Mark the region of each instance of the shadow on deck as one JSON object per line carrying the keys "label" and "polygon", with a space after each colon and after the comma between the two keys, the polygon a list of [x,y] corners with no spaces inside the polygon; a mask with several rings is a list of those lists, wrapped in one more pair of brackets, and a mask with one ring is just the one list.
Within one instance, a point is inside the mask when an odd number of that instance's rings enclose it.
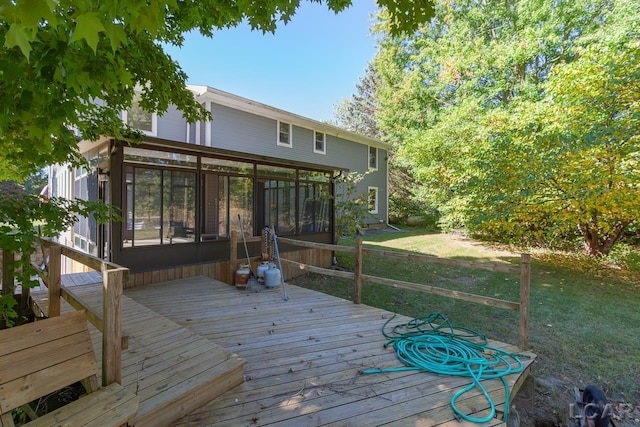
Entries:
{"label": "shadow on deck", "polygon": [[[290,425],[295,426],[339,425],[454,426],[476,425],[455,419],[449,403],[452,395],[470,382],[468,378],[450,377],[414,371],[367,375],[360,374],[364,369],[400,366],[393,349],[382,349],[385,339],[379,330],[392,313],[295,286],[287,286],[289,301],[284,301],[280,289],[253,293],[238,290],[221,282],[200,276],[125,290],[123,329],[129,336],[129,349],[123,352],[123,384],[139,395],[141,403],[135,425],[220,426]],[[475,416],[486,416],[489,406],[478,390],[474,390],[458,401],[459,410]],[[499,416],[504,409],[505,390],[499,379],[483,382],[494,400]],[[523,360],[527,366],[523,373],[509,375],[506,379],[513,396],[528,374],[535,355],[525,352],[531,358]],[[99,285],[80,285],[73,290],[92,304],[101,304]],[[517,353],[518,348],[503,343],[491,342],[493,346]],[[94,331],[94,346],[100,350],[100,334]],[[505,425],[500,418],[494,418],[488,425]],[[399,315],[398,324],[411,319]]]}

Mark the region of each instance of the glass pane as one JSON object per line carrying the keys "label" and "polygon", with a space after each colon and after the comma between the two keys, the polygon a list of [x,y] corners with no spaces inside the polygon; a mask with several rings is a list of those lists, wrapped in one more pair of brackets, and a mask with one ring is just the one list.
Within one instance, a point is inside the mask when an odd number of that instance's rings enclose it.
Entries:
{"label": "glass pane", "polygon": [[133,240],[135,246],[154,244],[160,244],[162,231],[161,226],[161,198],[162,192],[161,171],[151,169],[137,168],[135,171],[135,178],[133,196]]}
{"label": "glass pane", "polygon": [[377,213],[377,188],[369,188],[368,195],[368,210],[373,213]]}
{"label": "glass pane", "polygon": [[218,196],[218,230],[219,236],[224,237],[230,237],[229,228],[229,177],[222,176],[219,177]]}
{"label": "glass pane", "polygon": [[327,172],[310,171],[304,170],[299,170],[299,178],[300,180],[324,182],[330,182],[330,174]]}
{"label": "glass pane", "polygon": [[279,127],[279,142],[282,144],[290,145],[290,125],[291,124],[287,123],[280,122]]}
{"label": "glass pane", "polygon": [[373,147],[369,147],[369,167],[374,169],[377,168],[377,148]]}
{"label": "glass pane", "polygon": [[316,132],[315,135],[315,147],[316,151],[324,151],[325,139],[324,133]]}
{"label": "glass pane", "polygon": [[296,200],[295,181],[283,181],[271,180],[264,183],[264,224],[269,227],[275,227],[276,233],[282,235],[295,234],[296,230],[296,208],[295,204]]}
{"label": "glass pane", "polygon": [[314,232],[329,232],[329,214],[330,200],[328,196],[329,189],[328,185],[312,183],[300,183],[300,218],[299,220],[301,233]]}
{"label": "glass pane", "polygon": [[265,176],[277,178],[282,178],[295,179],[296,175],[296,171],[295,169],[276,166],[266,165],[257,165],[257,176]]}
{"label": "glass pane", "polygon": [[152,113],[144,111],[139,105],[141,97],[141,93],[136,92],[133,99],[130,107],[127,111],[127,123],[130,127],[141,130],[151,132],[153,131],[152,124]]}
{"label": "glass pane", "polygon": [[203,157],[201,160],[201,166],[202,170],[214,171],[218,172],[235,173],[245,175],[253,175],[253,163],[248,163],[230,160],[216,159]]}
{"label": "glass pane", "polygon": [[148,164],[171,166],[178,166],[186,168],[191,168],[195,169],[197,166],[197,156],[157,150],[152,150],[130,147],[124,147],[124,158],[125,162],[133,163]]}
{"label": "glass pane", "polygon": [[204,211],[202,237],[203,240],[216,240],[219,236],[218,230],[219,226],[218,209],[218,176],[213,174],[205,174],[203,181],[203,201]]}
{"label": "glass pane", "polygon": [[163,234],[170,244],[193,242],[195,238],[195,186],[196,174],[192,172],[188,172],[169,170],[165,170],[163,184],[163,226],[164,230]]}
{"label": "glass pane", "polygon": [[240,225],[238,219],[238,215],[240,215],[244,230],[245,236],[251,236],[254,234],[253,213],[253,179],[244,177],[228,177],[229,187],[228,199],[229,207],[229,217],[228,221],[230,230],[235,230],[240,232]]}

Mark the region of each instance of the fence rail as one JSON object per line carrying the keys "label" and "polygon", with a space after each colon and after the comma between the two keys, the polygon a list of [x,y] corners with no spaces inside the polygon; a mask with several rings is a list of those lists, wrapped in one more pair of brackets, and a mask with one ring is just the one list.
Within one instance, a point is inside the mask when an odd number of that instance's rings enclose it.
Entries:
{"label": "fence rail", "polygon": [[[419,254],[394,252],[392,251],[363,248],[362,239],[357,238],[354,247],[325,244],[278,237],[278,242],[309,248],[355,253],[355,272],[337,271],[300,263],[285,259],[280,260],[285,264],[291,265],[305,271],[341,278],[354,280],[354,303],[361,304],[362,282],[370,282],[398,288],[438,295],[504,309],[519,311],[519,348],[528,350],[530,289],[530,254],[522,253],[519,266],[503,264],[478,262],[463,260],[455,260]],[[362,274],[363,254],[389,257],[407,260],[451,266],[517,274],[520,278],[519,302],[498,299],[424,284],[420,284]]]}
{"label": "fence rail", "polygon": [[[129,278],[129,270],[118,265],[108,262],[66,246],[49,239],[42,239],[41,244],[49,254],[45,259],[45,268],[32,264],[40,278],[48,290],[48,317],[55,317],[60,315],[62,297],[72,306],[78,310],[85,310],[89,321],[102,333],[102,380],[103,386],[116,382],[121,384],[122,366],[122,349],[127,347],[128,343],[127,337],[122,334],[122,297],[124,285]],[[61,286],[62,255],[102,273],[103,289],[103,303],[102,312],[98,312],[80,298],[75,295],[72,290]],[[13,283],[13,273],[12,263],[15,256],[10,250],[3,250],[3,283]],[[28,294],[28,287],[23,287],[22,302]],[[9,286],[3,286],[3,293],[8,291]]]}

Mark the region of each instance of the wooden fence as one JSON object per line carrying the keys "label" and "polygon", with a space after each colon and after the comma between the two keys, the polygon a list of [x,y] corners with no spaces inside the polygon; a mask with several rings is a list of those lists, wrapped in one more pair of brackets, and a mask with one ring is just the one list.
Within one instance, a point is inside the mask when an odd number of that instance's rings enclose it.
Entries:
{"label": "wooden fence", "polygon": [[[116,382],[121,384],[122,357],[122,349],[128,346],[127,337],[122,334],[122,297],[124,284],[129,278],[129,269],[103,260],[47,239],[40,242],[49,255],[45,257],[46,265],[44,269],[32,263],[42,281],[48,289],[48,317],[55,317],[60,315],[61,298],[65,299],[69,304],[78,310],[85,310],[88,319],[102,334],[102,382],[103,386]],[[61,277],[62,255],[67,257],[101,273],[103,281],[103,303],[102,312],[98,312],[73,293],[72,288],[61,287]],[[3,284],[13,283],[13,273],[12,264],[15,256],[11,251],[4,249],[3,254]],[[23,286],[21,301],[28,299],[29,289]],[[13,292],[13,286],[3,286],[3,292]]]}
{"label": "wooden fence", "polygon": [[[404,289],[438,295],[504,309],[519,311],[519,347],[524,350],[528,349],[530,292],[530,254],[522,253],[520,265],[513,265],[449,259],[425,255],[363,248],[362,239],[357,238],[354,247],[311,242],[278,237],[278,242],[304,247],[325,250],[355,253],[355,272],[339,271],[317,267],[281,258],[282,263],[295,266],[302,270],[334,277],[350,279],[354,280],[354,303],[359,304],[361,301],[363,281]],[[362,272],[364,254],[451,266],[517,274],[520,278],[520,293],[518,302],[499,299],[434,286],[378,277],[364,274]],[[231,245],[232,251],[234,247],[238,245]]]}

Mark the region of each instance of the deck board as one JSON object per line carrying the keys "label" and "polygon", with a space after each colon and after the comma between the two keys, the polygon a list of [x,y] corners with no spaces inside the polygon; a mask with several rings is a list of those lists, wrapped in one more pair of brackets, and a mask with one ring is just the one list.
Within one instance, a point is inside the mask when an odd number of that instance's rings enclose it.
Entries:
{"label": "deck board", "polygon": [[[136,427],[169,425],[173,420],[206,403],[243,381],[243,360],[237,357],[233,353],[164,317],[129,298],[123,296],[123,328],[129,336],[129,349],[122,352],[122,384],[137,395],[140,402],[138,412],[133,423]],[[74,292],[92,307],[97,308],[102,306],[101,283],[86,284],[97,277],[76,275],[72,280],[62,278],[64,284],[74,286]],[[97,360],[101,364],[101,333],[90,324],[92,340]],[[40,308],[46,311],[46,291],[38,291],[31,295]],[[75,310],[62,300],[62,313]]]}
{"label": "deck board", "polygon": [[[449,377],[413,371],[366,375],[360,374],[363,369],[400,366],[392,349],[383,349],[384,338],[379,331],[392,313],[298,287],[287,285],[289,300],[284,302],[279,288],[252,294],[205,277],[194,277],[125,290],[128,297],[197,334],[210,340],[245,359],[245,382],[212,402],[190,413],[173,424],[177,426],[252,426],[277,425],[281,426],[360,425],[466,426],[476,424],[456,421],[449,404],[451,396],[470,381],[465,378]],[[459,402],[460,408],[476,415],[486,414],[487,405],[478,390],[464,396]],[[501,411],[504,407],[504,389],[498,380],[485,383]],[[494,346],[517,352],[516,347],[497,342],[490,342]],[[521,374],[506,377],[511,388]],[[505,425],[499,418],[484,425]],[[532,357],[524,362],[530,366],[536,355],[525,353]],[[407,322],[408,318],[399,316],[394,322]]]}

